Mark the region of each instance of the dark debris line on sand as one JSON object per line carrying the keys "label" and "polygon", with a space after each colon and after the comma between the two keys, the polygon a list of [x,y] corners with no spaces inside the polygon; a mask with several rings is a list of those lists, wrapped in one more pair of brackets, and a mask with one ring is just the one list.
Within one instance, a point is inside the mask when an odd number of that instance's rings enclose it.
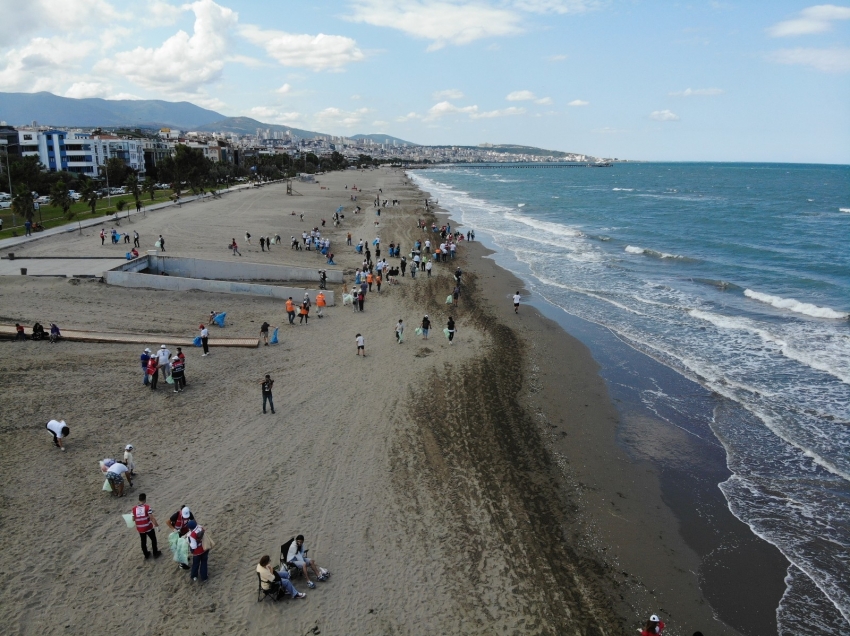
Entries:
{"label": "dark debris line on sand", "polygon": [[[457,568],[441,574],[465,610],[484,624],[501,624],[530,633],[599,635],[623,633],[621,624],[599,579],[602,569],[594,560],[581,557],[566,541],[564,522],[577,509],[565,501],[561,480],[534,421],[520,403],[526,361],[521,337],[480,305],[474,274],[467,276],[464,287],[465,310],[470,321],[487,334],[490,342],[469,363],[435,372],[411,392],[409,410],[414,425],[410,435],[392,449],[393,474],[408,524],[415,525],[421,538],[436,549],[456,556]],[[434,526],[450,527],[449,536],[428,536]],[[440,296],[421,288],[422,300]],[[440,308],[428,306],[436,315]],[[440,523],[428,523],[435,516]]]}

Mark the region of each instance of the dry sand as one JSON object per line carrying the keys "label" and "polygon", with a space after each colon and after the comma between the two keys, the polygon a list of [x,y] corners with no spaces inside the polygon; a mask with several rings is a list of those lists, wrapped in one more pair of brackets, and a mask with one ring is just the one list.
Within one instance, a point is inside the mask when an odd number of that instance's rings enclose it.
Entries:
{"label": "dry sand", "polygon": [[[479,245],[460,248],[465,287],[459,308],[445,305],[455,263],[437,266],[431,280],[422,275],[368,296],[363,314],[338,304],[304,326],[288,327],[282,303],[265,298],[113,288],[94,280],[17,277],[0,278],[0,322],[57,322],[60,326],[151,333],[150,348],[158,347],[157,334],[193,335],[212,309],[228,312],[227,336],[255,336],[264,320],[280,327],[281,345],[240,350],[186,351],[188,388],[181,394],[143,388],[136,346],[0,341],[0,556],[2,632],[12,634],[94,634],[121,628],[142,634],[322,633],[327,634],[632,634],[637,620],[624,614],[637,606],[615,607],[618,582],[587,545],[588,525],[581,523],[582,489],[554,444],[562,431],[592,425],[610,438],[617,419],[588,351],[530,310],[513,328],[501,297],[514,280],[485,259]],[[362,259],[344,245],[345,234],[370,242],[376,234],[372,201],[378,188],[403,202],[380,216],[382,245],[401,240],[406,252],[419,235],[414,219],[424,216],[421,195],[396,171],[325,174],[318,185],[295,184],[303,196],[287,197],[281,184],[149,214],[120,228],[139,231],[147,248],[163,233],[168,254],[232,259],[226,245],[235,236],[245,260],[324,267],[324,258],[288,249],[288,237],[327,219],[337,264],[351,273]],[[207,583],[195,584],[169,558],[143,560],[136,532],[120,518],[144,491],[160,522],[159,543],[167,549],[166,518],[185,503],[216,539]],[[264,553],[276,563],[280,544],[298,532],[306,535],[311,556],[334,575],[314,591],[295,581],[307,600],[256,603],[255,564]],[[19,255],[101,256],[124,247],[101,247],[96,228],[15,247]],[[125,444],[134,443],[138,477],[123,500],[102,493],[98,459],[119,456]],[[61,416],[72,429],[65,454],[53,448],[43,424]],[[259,381],[266,372],[274,377],[276,414],[262,414]],[[436,326],[427,342],[412,332],[427,312]],[[457,321],[456,345],[450,347],[441,332],[450,311]],[[279,232],[285,244],[262,254],[256,240]],[[353,215],[348,185],[361,186],[362,215]],[[330,228],[331,213],[343,203],[346,219],[341,229]],[[400,317],[407,323],[406,342],[396,345],[393,328]],[[354,337],[365,335],[367,358],[357,358]],[[613,439],[608,439],[608,461],[618,460]],[[681,615],[701,617],[710,611],[683,609]]]}

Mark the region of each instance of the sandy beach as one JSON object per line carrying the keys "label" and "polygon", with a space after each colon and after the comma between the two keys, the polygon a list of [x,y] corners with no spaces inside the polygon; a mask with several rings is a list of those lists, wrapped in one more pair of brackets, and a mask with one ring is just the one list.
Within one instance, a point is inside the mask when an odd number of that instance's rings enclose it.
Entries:
{"label": "sandy beach", "polygon": [[[521,283],[487,258],[483,245],[461,244],[456,262],[435,265],[433,276],[406,277],[367,295],[364,313],[339,303],[308,324],[289,327],[282,302],[265,298],[108,287],[98,279],[0,277],[0,322],[149,333],[151,350],[159,346],[157,334],[194,336],[211,311],[227,311],[227,337],[257,336],[264,320],[280,328],[280,344],[256,349],[186,350],[188,388],[181,394],[143,388],[138,346],[0,341],[0,512],[3,632],[11,634],[93,634],[124,627],[143,634],[257,634],[277,630],[295,634],[632,634],[649,613],[662,613],[670,634],[737,634],[715,619],[698,586],[698,557],[678,535],[678,522],[662,499],[658,475],[648,467],[637,470],[616,443],[618,415],[588,349],[529,306],[515,316],[509,297]],[[322,223],[349,286],[362,259],[344,239],[401,243],[405,254],[420,236],[415,219],[444,221],[424,209],[424,196],[397,170],[323,174],[317,184],[295,183],[299,196],[287,197],[283,183],[131,218],[119,230],[139,232],[145,250],[162,234],[170,255],[327,267],[321,255],[289,249],[289,238]],[[158,544],[167,549],[166,519],[185,503],[215,538],[208,582],[193,584],[168,555],[144,561],[136,533],[122,521],[142,491],[159,519]],[[257,603],[255,565],[265,553],[277,564],[280,544],[302,532],[311,556],[334,576],[313,590],[294,580],[307,599]],[[16,256],[122,256],[124,245],[101,247],[97,227],[16,246]],[[119,456],[126,443],[134,444],[138,476],[123,500],[104,493],[97,460]],[[64,454],[53,447],[44,423],[62,417],[72,430]],[[274,379],[275,414],[263,414],[259,382],[266,372]],[[446,305],[456,265],[464,270],[460,305]],[[371,202],[381,188],[381,198],[401,200],[376,217]],[[413,332],[426,313],[435,325],[427,342]],[[441,334],[450,314],[458,323],[454,347]],[[284,242],[263,253],[257,239],[277,234]],[[400,317],[407,326],[404,343],[397,345],[393,331]],[[330,218],[339,205],[346,207],[343,225],[333,229]],[[366,358],[356,356],[355,334],[365,336]],[[242,257],[233,256],[227,246],[236,237]],[[352,193],[364,212],[355,216]]]}

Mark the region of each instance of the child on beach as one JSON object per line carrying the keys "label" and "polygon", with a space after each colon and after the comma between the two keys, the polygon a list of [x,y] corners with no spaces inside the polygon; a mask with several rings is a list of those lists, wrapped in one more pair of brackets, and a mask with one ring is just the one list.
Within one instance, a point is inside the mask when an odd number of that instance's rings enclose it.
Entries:
{"label": "child on beach", "polygon": [[363,336],[358,332],[356,336],[357,350],[357,355],[360,356],[362,351],[363,358],[365,355],[365,340]]}

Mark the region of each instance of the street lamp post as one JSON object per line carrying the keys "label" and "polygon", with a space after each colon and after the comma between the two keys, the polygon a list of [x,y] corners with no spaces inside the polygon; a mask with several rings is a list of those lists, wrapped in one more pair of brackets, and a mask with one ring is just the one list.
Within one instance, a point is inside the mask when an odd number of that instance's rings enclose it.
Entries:
{"label": "street lamp post", "polygon": [[[8,139],[0,139],[0,145],[4,146],[5,153],[6,157],[6,169],[8,178],[9,190],[9,194],[11,198],[13,195],[12,191],[11,178],[11,167],[8,146]],[[16,224],[15,217],[14,209],[12,207],[12,227],[14,228]]]}

